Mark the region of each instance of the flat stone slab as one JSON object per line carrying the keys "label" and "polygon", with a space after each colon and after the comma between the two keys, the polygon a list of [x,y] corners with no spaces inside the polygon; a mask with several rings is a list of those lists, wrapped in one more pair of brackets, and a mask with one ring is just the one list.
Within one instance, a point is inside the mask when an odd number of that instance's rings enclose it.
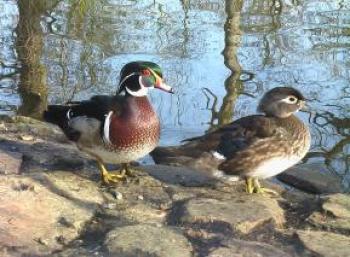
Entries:
{"label": "flat stone slab", "polygon": [[27,176],[0,176],[0,195],[1,199],[0,204],[0,246],[15,252],[28,256],[40,256],[62,248],[64,244],[69,242],[77,237],[84,226],[93,216],[98,207],[103,201],[103,199],[98,190],[91,181],[82,178],[65,172],[56,172],[48,174],[38,174]]}
{"label": "flat stone slab", "polygon": [[172,184],[178,184],[184,186],[202,186],[213,185],[217,180],[205,174],[193,169],[186,167],[179,166],[179,167],[163,165],[147,165],[142,167],[147,173],[156,178],[164,182]]}
{"label": "flat stone slab", "polygon": [[322,206],[323,209],[327,212],[329,212],[333,215],[338,218],[343,218],[350,219],[350,195],[346,194],[334,194],[326,197],[323,197],[326,199]]}
{"label": "flat stone slab", "polygon": [[280,250],[273,246],[263,243],[246,241],[233,239],[222,244],[224,247],[220,247],[211,252],[207,257],[289,257],[292,256]]}
{"label": "flat stone slab", "polygon": [[[156,257],[169,256],[173,257],[204,256],[216,257],[259,256],[288,256],[295,253],[307,256],[318,253],[323,256],[322,251],[311,245],[305,246],[311,240],[292,237],[297,228],[304,227],[311,224],[305,221],[305,215],[315,208],[306,208],[299,213],[294,211],[305,202],[310,203],[312,196],[305,193],[299,198],[290,196],[286,199],[242,193],[245,182],[233,183],[219,182],[202,172],[190,168],[161,165],[142,166],[151,176],[140,171],[126,183],[107,186],[101,186],[95,163],[77,150],[73,145],[67,144],[63,134],[55,127],[31,119],[17,117],[0,124],[0,149],[9,152],[19,152],[18,159],[21,174],[0,175],[0,255],[5,257],[40,256],[70,257],[81,256]],[[316,215],[326,221],[326,226],[319,229],[330,230],[336,233],[349,234],[350,220],[348,210],[348,198],[343,195],[335,195],[326,197],[320,206],[320,201],[315,201]],[[288,231],[276,230],[285,223],[284,212],[278,204],[282,200],[289,223]],[[338,238],[333,240],[332,249],[340,247],[344,248],[343,235],[333,234]],[[236,238],[258,241],[242,241]],[[300,231],[299,238],[304,237]]]}
{"label": "flat stone slab", "polygon": [[18,152],[12,152],[0,149],[0,174],[5,174],[3,175],[12,174],[18,174],[20,173],[20,169],[22,164],[22,160],[23,154],[22,154]]}
{"label": "flat stone slab", "polygon": [[330,228],[344,230],[350,231],[350,220],[348,219],[339,219],[331,217],[324,213],[319,212],[315,212],[311,214],[307,220],[314,225],[321,228]]}
{"label": "flat stone slab", "polygon": [[298,237],[306,248],[322,256],[333,257],[348,257],[350,252],[350,238],[345,236],[329,232],[315,231],[304,231],[300,230],[296,232]]}
{"label": "flat stone slab", "polygon": [[185,203],[182,216],[180,218],[180,222],[185,223],[213,223],[217,222],[221,223],[223,222],[229,224],[232,230],[236,230],[244,234],[248,233],[259,226],[267,223],[271,223],[279,227],[285,222],[284,211],[279,206],[277,200],[269,198],[265,196],[259,196],[243,194],[236,194],[235,199],[223,200],[219,200],[207,198],[202,198],[192,199]]}
{"label": "flat stone slab", "polygon": [[350,231],[350,195],[346,194],[332,194],[324,197],[324,201],[322,205],[322,212],[316,212],[312,213],[308,219],[313,225],[329,228],[345,230]]}
{"label": "flat stone slab", "polygon": [[161,210],[153,208],[150,206],[144,203],[140,203],[130,206],[128,206],[125,210],[121,212],[122,216],[124,216],[126,220],[128,220],[131,222],[144,223],[157,224],[161,224],[165,222],[166,220],[166,211]]}
{"label": "flat stone slab", "polygon": [[61,131],[57,126],[41,121],[29,117],[21,116],[16,116],[12,117],[8,117],[6,125],[6,132],[14,132],[20,135],[32,135],[41,137],[49,139],[52,139],[64,142],[68,142],[68,141]]}
{"label": "flat stone slab", "polygon": [[304,164],[295,166],[280,174],[277,177],[280,181],[297,188],[303,191],[316,194],[333,193],[337,193],[345,191],[343,190],[341,179],[337,177],[329,171],[322,165],[318,164]]}
{"label": "flat stone slab", "polygon": [[192,248],[188,240],[177,230],[167,227],[163,227],[147,224],[141,224],[139,225],[128,226],[116,228],[107,234],[104,245],[108,252],[111,256],[126,257],[136,256],[165,257],[192,257]]}

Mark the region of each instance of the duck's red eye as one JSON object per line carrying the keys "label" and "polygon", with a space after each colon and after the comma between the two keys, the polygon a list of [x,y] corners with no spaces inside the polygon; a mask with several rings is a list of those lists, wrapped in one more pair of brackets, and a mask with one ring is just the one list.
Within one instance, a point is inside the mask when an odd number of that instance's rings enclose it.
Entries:
{"label": "duck's red eye", "polygon": [[150,76],[151,74],[151,72],[147,69],[143,70],[142,71],[142,75],[146,76]]}

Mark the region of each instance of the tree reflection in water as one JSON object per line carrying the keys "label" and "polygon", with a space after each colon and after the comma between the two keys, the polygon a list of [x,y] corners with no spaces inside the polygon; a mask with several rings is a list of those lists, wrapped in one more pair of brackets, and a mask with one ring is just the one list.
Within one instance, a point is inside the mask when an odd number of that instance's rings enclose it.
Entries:
{"label": "tree reflection in water", "polygon": [[[21,114],[39,118],[47,103],[60,103],[88,98],[93,94],[108,94],[115,93],[120,66],[131,60],[147,59],[157,62],[163,67],[168,83],[177,88],[177,95],[172,98],[154,93],[150,96],[162,120],[163,132],[162,144],[178,143],[183,138],[197,135],[227,123],[238,117],[255,113],[257,101],[266,90],[279,85],[290,85],[298,88],[311,100],[310,105],[317,113],[310,121],[313,139],[313,148],[306,161],[311,162],[322,162],[349,182],[350,131],[348,118],[350,93],[348,88],[349,74],[348,70],[349,50],[349,6],[343,1],[325,1],[318,0],[296,1],[272,0],[238,0],[230,1],[208,0],[135,1],[79,0],[38,0],[34,1],[18,0],[18,26],[12,39],[16,41],[15,49],[17,60],[4,60],[1,45],[7,40],[0,40],[0,109],[10,108],[4,105],[3,80],[13,84],[8,88],[17,88],[17,70],[20,74],[18,90],[21,100],[17,111]],[[6,17],[0,15],[0,24]],[[18,104],[6,99],[5,103]],[[307,117],[301,113],[302,118],[307,122]]]}
{"label": "tree reflection in water", "polygon": [[18,58],[21,63],[20,76],[20,82],[18,86],[18,92],[22,98],[22,103],[19,107],[18,112],[21,115],[40,118],[43,111],[46,107],[47,103],[47,97],[48,93],[46,81],[46,67],[41,63],[41,59],[43,44],[43,36],[40,25],[41,15],[43,15],[48,8],[53,7],[48,1],[41,0],[37,1],[31,1],[21,0],[18,1],[19,19],[16,31],[17,35],[16,47]]}

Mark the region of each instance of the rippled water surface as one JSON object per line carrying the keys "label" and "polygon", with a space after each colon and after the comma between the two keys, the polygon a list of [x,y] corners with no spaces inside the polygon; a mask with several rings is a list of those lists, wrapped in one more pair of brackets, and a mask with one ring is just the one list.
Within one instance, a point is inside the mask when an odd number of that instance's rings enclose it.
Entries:
{"label": "rippled water surface", "polygon": [[219,1],[211,0],[154,0],[150,1],[102,0],[66,0],[58,1],[0,0],[0,113],[25,115],[39,117],[47,103],[63,103],[69,100],[85,99],[94,94],[110,94],[115,92],[119,77],[119,70],[126,63],[133,60],[150,60],[159,64],[163,69],[167,82],[175,88],[177,93],[172,96],[154,90],[150,97],[161,118],[162,124],[162,134],[161,145],[176,144],[183,138],[200,134],[218,125],[224,124],[238,117],[254,113],[259,99],[266,90],[279,85],[289,85],[300,89],[309,100],[313,115],[301,112],[300,117],[309,124],[312,131],[313,145],[310,154],[306,157],[307,162],[323,163],[336,175],[343,179],[345,187],[349,188],[350,174],[349,168],[350,158],[350,87],[349,83],[350,53],[350,1],[294,0]]}

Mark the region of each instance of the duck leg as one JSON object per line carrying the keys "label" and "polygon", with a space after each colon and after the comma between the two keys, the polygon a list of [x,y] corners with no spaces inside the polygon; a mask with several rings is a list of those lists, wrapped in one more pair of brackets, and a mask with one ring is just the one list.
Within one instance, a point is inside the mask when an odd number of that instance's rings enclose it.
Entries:
{"label": "duck leg", "polygon": [[246,184],[246,192],[250,194],[252,194],[254,192],[253,179],[251,177],[247,177],[245,180]]}
{"label": "duck leg", "polygon": [[276,195],[279,195],[276,191],[268,188],[261,187],[260,183],[257,178],[252,178],[253,188],[254,193],[268,193]]}
{"label": "duck leg", "polygon": [[135,176],[134,172],[138,170],[129,166],[131,165],[127,163],[123,163],[125,164],[122,164],[122,166],[125,171],[125,173],[126,175],[131,177],[135,177]]}
{"label": "duck leg", "polygon": [[113,174],[109,173],[102,162],[98,160],[97,162],[99,170],[100,170],[101,176],[102,179],[105,184],[117,183],[123,181],[125,181],[125,174],[126,172],[123,168],[120,173],[121,174]]}

